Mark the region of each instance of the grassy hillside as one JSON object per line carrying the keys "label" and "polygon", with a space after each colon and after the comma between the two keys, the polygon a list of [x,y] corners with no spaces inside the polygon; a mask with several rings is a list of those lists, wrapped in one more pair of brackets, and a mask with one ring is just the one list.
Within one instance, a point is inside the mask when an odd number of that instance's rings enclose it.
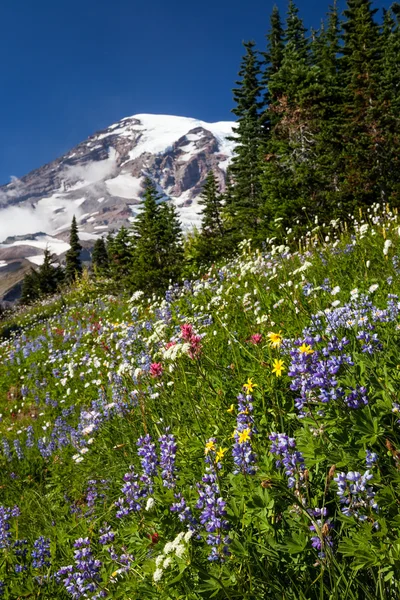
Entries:
{"label": "grassy hillside", "polygon": [[0,351],[0,402],[1,422],[0,593],[4,598],[239,599],[394,599],[400,597],[400,396],[400,224],[396,215],[377,207],[355,224],[352,236],[338,223],[315,228],[297,244],[298,253],[268,241],[264,253],[252,252],[250,243],[242,246],[240,257],[194,281],[168,291],[163,300],[136,295],[129,299],[102,294],[89,282],[60,303],[37,307],[4,324]]}

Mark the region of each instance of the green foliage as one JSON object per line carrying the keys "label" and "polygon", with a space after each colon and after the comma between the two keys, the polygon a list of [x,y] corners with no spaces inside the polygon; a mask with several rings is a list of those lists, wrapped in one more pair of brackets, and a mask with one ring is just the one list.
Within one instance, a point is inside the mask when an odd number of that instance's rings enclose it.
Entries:
{"label": "green foliage", "polygon": [[80,255],[82,248],[80,244],[77,224],[75,215],[72,220],[70,232],[70,236],[69,240],[70,248],[67,252],[66,255],[65,278],[68,283],[73,283],[81,275],[82,271],[82,264],[80,259]]}
{"label": "green foliage", "polygon": [[92,259],[92,263],[96,274],[103,275],[108,275],[110,268],[110,263],[107,249],[105,241],[103,237],[100,237],[95,243],[93,248]]}
{"label": "green foliage", "polygon": [[147,180],[142,209],[133,223],[134,246],[132,269],[130,276],[131,285],[135,288],[146,292],[161,290],[167,288],[169,280],[176,281],[179,277],[182,267],[183,250],[181,229],[177,214],[174,206],[166,203],[160,203],[160,197],[151,181]]}

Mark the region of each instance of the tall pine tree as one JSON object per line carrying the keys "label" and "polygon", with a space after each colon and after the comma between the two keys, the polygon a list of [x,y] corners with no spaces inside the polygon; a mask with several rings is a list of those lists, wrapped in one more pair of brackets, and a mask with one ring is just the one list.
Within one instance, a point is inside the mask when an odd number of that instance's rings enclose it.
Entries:
{"label": "tall pine tree", "polygon": [[70,232],[70,237],[69,241],[70,247],[66,254],[66,259],[65,276],[68,283],[72,283],[74,281],[82,274],[82,265],[80,255],[82,248],[80,244],[76,219],[74,214],[72,221]]}
{"label": "tall pine tree", "polygon": [[110,266],[109,262],[109,258],[105,241],[103,237],[97,239],[94,245],[93,249],[92,258],[92,262],[95,273],[101,276],[105,276],[109,274],[109,270]]}
{"label": "tall pine tree", "polygon": [[379,98],[379,76],[380,54],[379,31],[374,18],[377,9],[372,9],[370,0],[347,0],[347,6],[344,13],[346,20],[343,24],[343,58],[342,62],[345,86],[344,119],[342,130],[344,159],[344,169],[341,190],[346,209],[353,210],[355,206],[361,207],[385,199],[385,191],[381,184],[384,154],[384,135],[382,129]]}
{"label": "tall pine tree", "polygon": [[231,111],[237,116],[237,124],[233,129],[235,134],[233,138],[236,142],[231,168],[234,186],[233,202],[231,206],[232,212],[232,228],[245,237],[255,237],[259,226],[261,193],[259,174],[260,170],[259,154],[263,133],[260,112],[262,105],[260,98],[260,65],[255,48],[254,42],[246,42],[244,45],[246,52],[242,62],[239,74],[240,79],[237,83],[237,87],[233,90],[236,107]]}

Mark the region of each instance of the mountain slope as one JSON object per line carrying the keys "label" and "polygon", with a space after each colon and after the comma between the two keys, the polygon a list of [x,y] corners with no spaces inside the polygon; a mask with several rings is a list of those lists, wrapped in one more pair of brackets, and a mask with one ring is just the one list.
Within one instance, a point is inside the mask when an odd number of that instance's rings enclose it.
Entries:
{"label": "mountain slope", "polygon": [[0,262],[26,258],[35,264],[40,264],[43,248],[49,243],[57,254],[64,253],[70,224],[73,214],[77,216],[82,241],[89,243],[101,234],[128,224],[133,220],[140,206],[144,181],[147,176],[153,180],[163,198],[176,204],[184,228],[200,222],[198,200],[207,172],[213,168],[223,189],[226,169],[231,159],[235,142],[227,139],[232,133],[232,122],[209,123],[191,118],[162,115],[139,114],[126,118],[93,135],[60,158],[0,188]]}

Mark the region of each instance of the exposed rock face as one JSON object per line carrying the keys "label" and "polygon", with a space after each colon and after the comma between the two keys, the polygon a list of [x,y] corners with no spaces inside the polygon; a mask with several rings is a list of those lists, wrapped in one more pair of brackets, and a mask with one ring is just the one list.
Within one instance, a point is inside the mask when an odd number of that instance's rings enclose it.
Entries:
{"label": "exposed rock face", "polygon": [[84,246],[90,246],[98,236],[130,224],[140,208],[145,178],[150,176],[164,201],[175,202],[184,228],[200,223],[201,217],[198,202],[208,171],[213,169],[219,181],[220,187],[224,189],[226,169],[232,157],[234,143],[231,139],[233,122],[208,123],[185,117],[143,114],[127,118],[88,138],[62,157],[0,188],[0,280],[5,271],[5,263],[26,258],[33,264],[39,264],[46,244],[54,254],[63,255],[67,249],[68,232],[72,216],[76,215],[79,225],[81,240]]}

